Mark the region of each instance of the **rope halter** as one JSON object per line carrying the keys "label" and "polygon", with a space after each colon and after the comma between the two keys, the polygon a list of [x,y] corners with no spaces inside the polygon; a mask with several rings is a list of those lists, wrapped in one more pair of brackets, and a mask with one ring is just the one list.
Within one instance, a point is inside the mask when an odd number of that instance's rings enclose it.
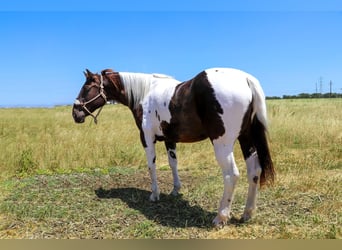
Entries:
{"label": "rope halter", "polygon": [[74,105],[81,106],[81,108],[87,112],[92,118],[93,116],[94,122],[96,125],[97,123],[97,118],[99,115],[104,105],[100,107],[95,116],[91,111],[90,113],[89,109],[85,106],[88,104],[94,101],[100,97],[102,97],[104,100],[106,105],[107,101],[107,98],[105,94],[104,93],[104,88],[103,77],[101,74],[100,79],[101,79],[100,86],[100,90],[99,94],[95,96],[95,97],[85,102],[82,102],[77,99],[75,100]]}

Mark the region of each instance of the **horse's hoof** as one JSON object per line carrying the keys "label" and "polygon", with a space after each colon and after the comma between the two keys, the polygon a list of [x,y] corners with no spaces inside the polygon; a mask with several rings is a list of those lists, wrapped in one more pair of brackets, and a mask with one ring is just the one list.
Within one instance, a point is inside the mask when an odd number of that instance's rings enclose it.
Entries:
{"label": "horse's hoof", "polygon": [[221,227],[227,224],[228,218],[229,217],[225,217],[218,215],[217,215],[213,221],[213,223],[216,228]]}
{"label": "horse's hoof", "polygon": [[240,219],[240,223],[244,223],[249,222],[252,218],[252,216],[248,214],[243,214]]}
{"label": "horse's hoof", "polygon": [[175,196],[175,197],[180,195],[178,191],[174,189],[173,189],[171,193],[169,193],[173,196]]}
{"label": "horse's hoof", "polygon": [[154,202],[159,201],[160,197],[159,199],[159,194],[153,194],[153,192],[150,196],[149,200],[152,202]]}
{"label": "horse's hoof", "polygon": [[179,185],[174,185],[172,192],[170,194],[174,196],[178,196],[179,194],[179,192],[181,188],[181,184],[177,184]]}
{"label": "horse's hoof", "polygon": [[240,221],[243,222],[248,222],[250,219],[251,221],[251,219],[253,215],[253,210],[247,210],[246,212],[246,209],[241,217]]}

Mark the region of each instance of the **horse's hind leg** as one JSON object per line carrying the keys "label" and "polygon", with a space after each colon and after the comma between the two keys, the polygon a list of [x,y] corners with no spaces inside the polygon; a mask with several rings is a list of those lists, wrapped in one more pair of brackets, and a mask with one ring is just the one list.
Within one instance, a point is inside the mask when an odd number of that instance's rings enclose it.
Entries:
{"label": "horse's hind leg", "polygon": [[230,217],[231,206],[233,199],[235,186],[239,177],[239,172],[234,159],[233,150],[233,142],[228,144],[218,141],[213,141],[215,151],[215,155],[218,162],[221,167],[224,183],[224,190],[222,199],[219,207],[218,214],[212,222],[217,226],[221,224],[225,224]]}
{"label": "horse's hind leg", "polygon": [[259,162],[258,156],[254,147],[253,147],[249,137],[245,134],[241,134],[239,138],[240,145],[246,162],[247,168],[247,173],[249,186],[248,191],[248,195],[244,212],[242,216],[242,221],[248,221],[252,216],[256,209],[257,191],[260,180],[261,168]]}
{"label": "horse's hind leg", "polygon": [[246,160],[247,167],[248,183],[249,181],[248,195],[244,212],[242,216],[243,221],[248,221],[252,216],[256,209],[257,191],[260,178],[261,170],[261,168],[259,164],[258,156],[256,152],[255,152],[249,156]]}
{"label": "horse's hind leg", "polygon": [[177,163],[176,147],[176,143],[170,142],[165,142],[166,149],[167,149],[169,165],[170,165],[172,171],[173,179],[174,186],[172,191],[171,194],[176,196],[181,188],[181,184],[180,179],[178,174]]}

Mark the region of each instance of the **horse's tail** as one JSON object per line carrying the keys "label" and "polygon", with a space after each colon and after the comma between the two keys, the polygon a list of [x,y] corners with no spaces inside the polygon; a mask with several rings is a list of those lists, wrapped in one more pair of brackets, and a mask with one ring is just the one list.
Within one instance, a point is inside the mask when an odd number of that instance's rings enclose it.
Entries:
{"label": "horse's tail", "polygon": [[265,97],[264,93],[258,81],[256,80],[252,81],[247,78],[247,81],[252,92],[253,100],[253,108],[251,130],[253,143],[257,151],[258,156],[260,165],[262,169],[260,180],[260,187],[268,183],[273,184],[275,177],[275,171],[270,153],[267,137],[267,118]]}

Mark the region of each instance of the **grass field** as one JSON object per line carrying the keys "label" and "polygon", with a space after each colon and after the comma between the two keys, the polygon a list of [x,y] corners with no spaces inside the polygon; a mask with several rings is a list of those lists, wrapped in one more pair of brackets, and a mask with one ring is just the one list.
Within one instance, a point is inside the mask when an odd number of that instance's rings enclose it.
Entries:
{"label": "grass field", "polygon": [[162,192],[161,201],[154,203],[149,202],[150,183],[143,149],[140,145],[138,131],[129,110],[121,105],[106,106],[102,112],[97,126],[88,120],[84,125],[74,124],[71,115],[71,107],[58,107],[50,109],[0,109],[0,238],[229,238],[243,238],[322,239],[342,237],[342,99],[267,100],[270,125],[270,145],[277,173],[277,180],[274,186],[262,190],[259,197],[257,214],[249,223],[241,224],[238,220],[243,211],[247,188],[245,165],[239,147],[235,147],[235,157],[241,173],[232,210],[233,218],[225,227],[217,229],[212,227],[211,222],[216,212],[223,188],[221,171],[215,161],[213,150],[209,141],[199,143],[178,145],[179,174],[183,183],[182,195],[176,198],[168,195],[172,188],[172,178],[162,143],[157,144],[157,159],[159,183]]}

